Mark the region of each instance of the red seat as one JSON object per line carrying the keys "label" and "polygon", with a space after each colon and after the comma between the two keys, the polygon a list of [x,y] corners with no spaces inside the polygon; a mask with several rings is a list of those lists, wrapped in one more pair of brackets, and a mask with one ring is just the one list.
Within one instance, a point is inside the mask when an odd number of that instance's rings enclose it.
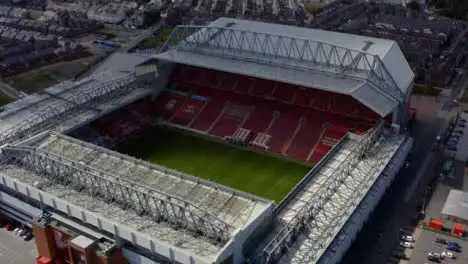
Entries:
{"label": "red seat", "polygon": [[[172,74],[171,79],[176,79],[179,85],[174,86],[180,91],[184,91],[192,96],[204,96],[208,101],[190,99],[186,96],[166,93],[162,93],[156,100],[153,107],[160,115],[174,123],[203,131],[222,138],[232,136],[239,127],[252,131],[252,135],[259,133],[265,133],[268,138],[263,144],[268,144],[268,150],[278,154],[284,154],[297,159],[310,161],[315,163],[325,156],[340,139],[351,129],[361,133],[372,127],[373,123],[381,117],[349,96],[308,88],[303,88],[293,85],[217,71],[186,66],[176,68]],[[112,134],[126,133],[139,125],[138,122],[115,122],[122,119],[122,115],[110,117],[106,122],[99,126],[101,130],[105,130]],[[136,119],[146,120],[150,119],[148,110],[141,110],[141,116]],[[127,118],[131,121],[134,115],[127,112]],[[298,123],[302,115],[305,119],[303,124]],[[328,123],[328,128],[324,131],[324,123]],[[238,109],[237,113],[231,109]]]}
{"label": "red seat", "polygon": [[298,124],[299,117],[293,113],[284,112],[280,112],[278,118],[274,122],[271,128],[267,133],[271,136],[271,138],[268,144],[270,150],[279,154],[282,154],[283,150],[286,146],[288,142],[291,138]]}
{"label": "red seat", "polygon": [[174,115],[170,121],[171,122],[180,125],[184,126],[189,125],[192,121],[198,114],[203,108],[205,106],[205,102],[203,101],[198,100],[189,98],[184,103],[178,110]]}
{"label": "red seat", "polygon": [[330,110],[341,113],[347,115],[353,115],[356,110],[357,106],[357,101],[353,98],[349,96],[340,94],[336,94],[333,96],[332,103],[332,107]]}
{"label": "red seat", "polygon": [[319,90],[317,90],[313,101],[313,107],[314,107],[321,110],[328,110],[328,109],[330,105],[330,96],[333,94]]}
{"label": "red seat", "polygon": [[319,162],[333,147],[333,146],[328,145],[320,143],[319,143],[314,151],[314,152],[309,160],[310,161],[315,164]]}
{"label": "red seat", "polygon": [[187,98],[181,95],[169,93],[161,93],[157,98],[154,104],[154,108],[160,116],[161,115],[164,119],[168,119],[171,118],[182,105],[183,103]]}
{"label": "red seat", "polygon": [[314,98],[315,90],[308,88],[298,88],[295,95],[294,104],[301,106],[311,106],[312,100]]}
{"label": "red seat", "polygon": [[307,160],[310,153],[319,140],[321,133],[323,129],[324,122],[320,118],[317,112],[317,115],[306,118],[298,133],[297,133],[286,152],[287,155],[295,158],[303,160]]}
{"label": "red seat", "polygon": [[183,68],[182,72],[179,76],[179,81],[183,83],[197,84],[199,82],[201,75],[200,71],[199,69],[194,67],[189,67],[187,66]]}
{"label": "red seat", "polygon": [[268,108],[263,105],[257,105],[252,112],[246,121],[243,126],[243,128],[251,130],[257,132],[264,132],[272,121],[274,116],[274,111]]}
{"label": "red seat", "polygon": [[223,101],[219,101],[215,99],[210,100],[206,105],[191,126],[193,128],[201,131],[205,131],[209,129],[213,124],[216,119],[219,115],[225,106]]}
{"label": "red seat", "polygon": [[297,88],[293,85],[287,84],[281,84],[277,85],[273,93],[273,96],[276,100],[285,102],[290,103],[291,103],[294,98]]}
{"label": "red seat", "polygon": [[241,124],[241,121],[240,121],[236,119],[232,119],[225,116],[222,116],[216,123],[210,132],[213,135],[221,138],[228,137],[232,136],[233,134]]}
{"label": "red seat", "polygon": [[223,113],[210,132],[210,134],[223,138],[232,136],[233,133],[239,128],[242,123],[248,116],[250,112],[250,108],[245,107],[236,105],[230,105],[226,106]]}
{"label": "red seat", "polygon": [[274,88],[278,84],[275,82],[267,80],[257,79],[255,82],[253,87],[250,93],[252,96],[265,97],[269,97],[273,95]]}
{"label": "red seat", "polygon": [[235,91],[242,93],[249,93],[252,88],[252,87],[254,84],[254,79],[249,77],[241,76],[237,76],[237,81],[235,84]]}

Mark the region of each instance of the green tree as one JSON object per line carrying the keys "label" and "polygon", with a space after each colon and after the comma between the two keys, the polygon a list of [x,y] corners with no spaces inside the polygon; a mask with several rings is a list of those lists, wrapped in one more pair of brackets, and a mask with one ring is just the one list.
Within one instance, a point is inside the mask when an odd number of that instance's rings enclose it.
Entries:
{"label": "green tree", "polygon": [[420,5],[417,1],[413,0],[414,1],[409,2],[407,5],[408,8],[418,11],[422,8],[421,7]]}

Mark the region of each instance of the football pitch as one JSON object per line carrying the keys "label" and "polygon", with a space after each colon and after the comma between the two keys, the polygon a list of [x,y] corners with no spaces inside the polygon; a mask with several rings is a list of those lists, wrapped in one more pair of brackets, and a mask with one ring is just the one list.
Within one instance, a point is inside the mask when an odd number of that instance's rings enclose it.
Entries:
{"label": "football pitch", "polygon": [[279,202],[307,173],[312,167],[294,162],[263,154],[254,152],[196,136],[186,134],[166,128],[155,128],[137,137],[133,138],[119,146],[119,151],[160,165],[209,180],[240,190]]}

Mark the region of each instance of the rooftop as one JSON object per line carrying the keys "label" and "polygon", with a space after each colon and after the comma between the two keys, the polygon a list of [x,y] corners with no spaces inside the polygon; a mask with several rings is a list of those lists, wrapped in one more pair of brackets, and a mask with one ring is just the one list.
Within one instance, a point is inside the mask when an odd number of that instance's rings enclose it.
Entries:
{"label": "rooftop", "polygon": [[89,247],[90,246],[96,242],[94,240],[82,235],[81,235],[74,238],[69,242],[79,247],[80,248],[85,249]]}
{"label": "rooftop", "polygon": [[391,113],[404,98],[411,86],[414,76],[400,49],[395,41],[298,27],[226,18],[220,18],[206,26],[180,26],[176,28],[163,48],[164,52],[153,56],[160,60],[208,68],[294,84],[306,87],[321,89],[350,95],[382,116]]}
{"label": "rooftop", "polygon": [[454,216],[455,217],[466,220],[468,221],[468,193],[458,190],[450,190],[450,191],[445,203],[441,212],[442,215]]}
{"label": "rooftop", "polygon": [[59,132],[63,132],[73,128],[80,124],[90,121],[112,110],[151,93],[151,89],[139,88],[134,85],[136,76],[132,73],[123,73],[108,71],[104,71],[92,75],[89,77],[74,82],[70,81],[63,82],[37,93],[22,98],[3,107],[0,113],[0,145],[33,135],[44,131],[48,129],[52,129]]}

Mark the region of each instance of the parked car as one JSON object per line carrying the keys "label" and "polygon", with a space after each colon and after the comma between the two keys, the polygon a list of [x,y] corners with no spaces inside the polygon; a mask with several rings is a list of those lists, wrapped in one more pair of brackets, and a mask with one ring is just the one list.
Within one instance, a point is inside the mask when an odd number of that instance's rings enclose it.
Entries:
{"label": "parked car", "polygon": [[461,246],[456,242],[448,242],[448,245],[452,245],[457,247],[460,248]]}
{"label": "parked car", "polygon": [[439,253],[429,252],[427,256],[427,259],[431,261],[437,261],[441,259],[441,255]]}
{"label": "parked car", "polygon": [[404,241],[400,242],[400,246],[404,248],[411,248],[412,246],[413,245],[409,242]]}
{"label": "parked car", "polygon": [[408,235],[403,235],[402,237],[401,235],[401,240],[408,242],[413,242],[414,240],[414,238],[412,236]]}
{"label": "parked car", "polygon": [[458,122],[456,125],[456,127],[463,128],[465,128],[466,124],[463,122]]}
{"label": "parked car", "polygon": [[26,228],[24,228],[19,232],[16,234],[21,237],[30,231]]}
{"label": "parked car", "polygon": [[24,239],[22,240],[29,241],[34,237],[32,233],[30,232],[27,233],[21,237]]}
{"label": "parked car", "polygon": [[457,252],[461,251],[459,250],[461,249],[457,246],[452,244],[448,244],[450,245],[447,245],[446,249],[449,250]]}
{"label": "parked car", "polygon": [[449,145],[448,144],[447,149],[453,151],[457,151],[457,146],[455,145]]}
{"label": "parked car", "polygon": [[436,238],[435,242],[441,244],[445,244],[443,245],[447,244],[447,240],[446,240],[442,238]]}
{"label": "parked car", "polygon": [[395,252],[391,255],[399,259],[405,259],[407,258],[405,254],[402,252]]}
{"label": "parked car", "polygon": [[453,252],[448,251],[444,251],[443,253],[442,251],[441,257],[451,259],[455,259],[455,254],[451,253]]}
{"label": "parked car", "polygon": [[21,231],[21,227],[17,227],[12,231],[16,234],[17,234]]}

